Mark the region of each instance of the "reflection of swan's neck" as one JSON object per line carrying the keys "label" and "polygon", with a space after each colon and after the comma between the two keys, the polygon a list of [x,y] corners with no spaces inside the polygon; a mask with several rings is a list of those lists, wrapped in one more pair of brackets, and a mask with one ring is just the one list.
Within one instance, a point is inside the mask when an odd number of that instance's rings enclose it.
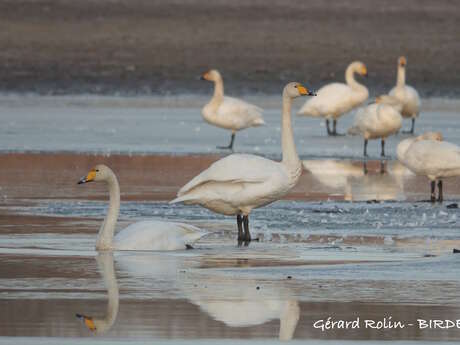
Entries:
{"label": "reflection of swan's neck", "polygon": [[354,77],[355,70],[355,66],[354,64],[350,64],[346,70],[345,77],[346,82],[352,89],[357,90],[361,90],[365,89],[367,90],[365,86],[357,82]]}
{"label": "reflection of swan's neck", "polygon": [[286,305],[280,316],[280,324],[279,339],[283,341],[290,340],[293,338],[300,316],[300,308],[297,301],[293,300],[289,300],[291,301],[287,301]]}
{"label": "reflection of swan's neck", "polygon": [[96,328],[96,333],[101,334],[107,332],[111,328],[115,321],[117,317],[119,306],[119,292],[114,268],[113,255],[111,252],[107,252],[98,254],[97,260],[100,272],[101,272],[108,295],[108,300],[106,316],[102,319],[94,319],[94,323]]}
{"label": "reflection of swan's neck", "polygon": [[297,170],[301,164],[299,158],[297,154],[295,145],[291,120],[291,110],[292,98],[288,95],[286,89],[283,93],[283,102],[282,125],[282,163],[286,165],[290,169]]}
{"label": "reflection of swan's neck", "polygon": [[96,250],[108,250],[112,248],[112,242],[116,224],[119,213],[120,203],[120,190],[117,178],[112,171],[106,181],[109,189],[109,207],[108,212],[100,229],[99,232],[96,244]]}
{"label": "reflection of swan's neck", "polygon": [[405,67],[403,66],[398,66],[397,79],[397,86],[399,86],[400,87],[405,85]]}

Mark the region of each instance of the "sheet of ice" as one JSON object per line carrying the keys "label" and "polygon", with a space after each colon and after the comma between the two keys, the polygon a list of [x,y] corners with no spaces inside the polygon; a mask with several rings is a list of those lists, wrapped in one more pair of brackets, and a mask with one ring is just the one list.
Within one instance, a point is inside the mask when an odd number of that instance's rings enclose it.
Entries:
{"label": "sheet of ice", "polygon": [[[183,98],[151,98],[75,97],[4,96],[0,98],[0,151],[63,151],[113,153],[167,153],[179,154],[219,152],[215,145],[225,145],[230,138],[230,132],[206,124],[201,116],[201,107],[208,98],[186,95]],[[320,119],[304,117],[294,117],[295,136],[298,152],[303,158],[328,157],[362,157],[362,138],[348,136],[331,138],[326,136],[324,124]],[[267,125],[262,127],[245,130],[237,134],[235,147],[237,152],[247,152],[276,157],[280,157],[280,98],[275,96],[249,97],[249,100],[266,108],[264,115]],[[458,119],[459,101],[435,100],[426,100],[424,110],[417,121],[416,128],[417,133],[430,130],[442,131],[446,140],[460,144],[460,123]],[[395,146],[405,135],[388,138],[387,145],[387,153],[394,158]],[[340,118],[339,129],[343,133],[353,123],[353,114]],[[370,142],[369,147],[369,154],[377,158],[380,151],[379,142]],[[303,104],[301,100],[295,102],[294,111]],[[410,126],[405,120],[404,127]]]}

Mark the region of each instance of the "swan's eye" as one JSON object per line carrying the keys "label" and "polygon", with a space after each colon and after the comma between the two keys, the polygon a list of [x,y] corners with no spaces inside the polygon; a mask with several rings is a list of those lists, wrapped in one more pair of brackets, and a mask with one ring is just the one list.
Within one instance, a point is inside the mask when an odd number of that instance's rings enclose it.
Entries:
{"label": "swan's eye", "polygon": [[99,172],[99,169],[94,170],[97,172]]}
{"label": "swan's eye", "polygon": [[299,86],[295,85],[295,89],[296,88]]}

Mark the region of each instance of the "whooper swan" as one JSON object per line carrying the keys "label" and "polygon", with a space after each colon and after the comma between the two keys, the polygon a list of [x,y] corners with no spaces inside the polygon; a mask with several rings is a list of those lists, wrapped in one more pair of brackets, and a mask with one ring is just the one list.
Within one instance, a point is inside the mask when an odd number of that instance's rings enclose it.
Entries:
{"label": "whooper swan", "polygon": [[398,60],[397,80],[397,84],[394,88],[390,90],[389,95],[394,97],[398,99],[402,104],[401,115],[406,118],[411,118],[412,122],[410,131],[405,133],[414,133],[415,119],[419,114],[420,110],[420,98],[418,92],[414,88],[410,86],[405,84],[406,67],[407,61],[405,57],[401,56]]}
{"label": "whooper swan", "polygon": [[114,233],[119,213],[120,203],[120,190],[117,178],[113,171],[108,167],[104,165],[97,165],[84,177],[77,184],[81,184],[96,181],[104,181],[108,186],[109,190],[110,200],[108,212],[99,231],[96,246],[96,250],[172,250],[185,249],[205,235],[205,232],[196,227],[187,224],[161,221],[141,221],[130,225],[117,233],[114,239]]}
{"label": "whooper swan", "polygon": [[435,189],[436,187],[436,180],[438,180],[438,201],[443,202],[442,179],[460,175],[460,147],[456,145],[447,142],[443,142],[441,133],[435,132],[429,132],[415,138],[409,138],[401,141],[397,147],[397,154],[398,160],[416,175],[427,176],[431,182],[431,200],[433,203],[436,199]]}
{"label": "whooper swan", "polygon": [[286,85],[283,91],[282,134],[282,162],[276,162],[259,156],[244,154],[232,154],[214,163],[179,190],[176,198],[171,203],[183,202],[187,204],[197,204],[215,212],[226,215],[237,215],[238,240],[247,242],[251,240],[249,229],[249,215],[252,209],[267,205],[288,193],[291,188],[295,186],[302,172],[302,165],[296,152],[291,121],[291,104],[293,99],[299,96],[315,95],[299,83],[292,82]]}
{"label": "whooper swan", "polygon": [[402,118],[400,114],[401,104],[397,99],[386,95],[377,97],[376,102],[360,109],[358,111],[355,117],[354,124],[348,131],[349,134],[354,135],[361,135],[364,139],[364,157],[367,157],[367,147],[369,139],[381,139],[381,156],[384,157],[385,155],[384,147],[386,138],[391,135],[396,134],[400,129],[402,125]]}
{"label": "whooper swan", "polygon": [[216,70],[211,70],[204,73],[201,77],[202,80],[214,81],[214,94],[210,101],[202,108],[202,114],[205,121],[220,128],[228,129],[232,131],[230,144],[227,146],[219,146],[217,148],[233,150],[233,146],[236,132],[240,130],[265,124],[262,114],[262,109],[256,106],[236,98],[224,96],[224,89],[222,75]]}
{"label": "whooper swan", "polygon": [[[336,128],[337,120],[339,117],[360,105],[368,98],[368,89],[363,85],[357,82],[354,78],[354,72],[367,77],[367,68],[363,63],[358,61],[350,64],[346,70],[345,76],[346,84],[342,83],[333,83],[323,86],[318,92],[317,97],[307,101],[299,111],[297,115],[301,115],[326,118],[326,124],[327,134],[335,136],[338,135]],[[331,118],[333,121],[333,129],[331,132],[329,124]]]}

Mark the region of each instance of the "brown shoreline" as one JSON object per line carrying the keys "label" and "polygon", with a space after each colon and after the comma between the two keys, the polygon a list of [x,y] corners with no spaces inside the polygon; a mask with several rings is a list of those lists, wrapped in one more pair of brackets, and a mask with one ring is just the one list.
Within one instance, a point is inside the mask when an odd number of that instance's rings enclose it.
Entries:
{"label": "brown shoreline", "polygon": [[[215,155],[191,155],[187,156],[165,155],[126,155],[114,154],[109,156],[100,154],[48,153],[9,153],[0,155],[0,204],[16,204],[28,199],[70,199],[103,200],[108,199],[105,185],[95,184],[88,186],[77,185],[78,180],[95,165],[101,163],[110,166],[118,176],[121,188],[121,197],[123,201],[167,201],[173,199],[180,188],[192,178],[222,156]],[[309,171],[305,169],[297,185],[284,199],[289,200],[319,201],[334,200],[354,200],[343,190],[335,190],[323,185]],[[408,201],[427,200],[429,191],[429,182],[425,177],[413,177],[404,183],[403,187],[397,186],[399,194],[403,193]],[[368,161],[369,174],[362,177],[363,185],[368,184],[372,188],[387,176],[379,173],[380,161]],[[445,198],[453,198],[460,194],[460,184],[457,178],[445,179]],[[363,162],[357,161],[349,163],[359,170]],[[363,195],[360,201],[366,201],[366,190]],[[362,181],[358,178],[355,182],[359,187]],[[382,188],[386,191],[389,186],[383,183]],[[375,201],[371,194],[369,201]],[[335,176],[331,174],[330,179],[334,180]],[[391,197],[383,200],[392,200]]]}

